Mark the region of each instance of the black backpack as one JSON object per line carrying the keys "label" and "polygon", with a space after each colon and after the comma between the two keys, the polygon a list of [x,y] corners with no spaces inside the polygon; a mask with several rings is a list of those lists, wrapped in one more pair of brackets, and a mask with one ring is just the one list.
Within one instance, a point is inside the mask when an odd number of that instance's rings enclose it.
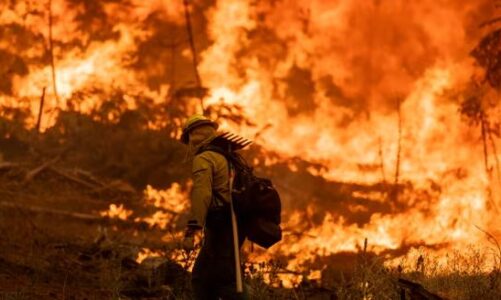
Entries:
{"label": "black backpack", "polygon": [[282,231],[280,227],[281,217],[281,201],[278,193],[269,179],[257,177],[253,174],[253,170],[247,163],[242,156],[235,152],[228,152],[217,146],[211,145],[207,145],[197,152],[212,151],[222,154],[232,166],[235,172],[232,190],[232,198],[239,225],[248,239],[262,247],[268,248],[282,239]]}

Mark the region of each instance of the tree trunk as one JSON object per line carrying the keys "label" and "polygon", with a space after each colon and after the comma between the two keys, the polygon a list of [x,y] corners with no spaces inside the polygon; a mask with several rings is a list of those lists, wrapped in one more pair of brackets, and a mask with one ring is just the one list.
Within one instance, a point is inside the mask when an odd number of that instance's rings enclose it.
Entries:
{"label": "tree trunk", "polygon": [[43,87],[42,93],[40,101],[39,110],[36,126],[37,132],[40,132],[41,123],[43,114],[44,104],[46,87]]}
{"label": "tree trunk", "polygon": [[49,8],[48,6],[49,14],[49,49],[51,68],[52,81],[54,94],[56,101],[56,106],[59,106],[59,98],[57,89],[56,76],[55,62],[54,53],[53,36],[52,29],[53,25],[52,6],[52,0],[49,0]]}
{"label": "tree trunk", "polygon": [[398,135],[397,148],[397,152],[395,168],[394,190],[393,193],[393,201],[398,201],[398,196],[399,190],[398,192],[399,186],[398,188],[400,172],[401,150],[402,127],[401,103],[400,99],[399,98],[397,101],[398,123]]}
{"label": "tree trunk", "polygon": [[[189,9],[189,5],[188,0],[183,0],[184,8],[185,12],[186,26],[188,37],[189,42],[192,55],[193,68],[195,76],[196,82],[196,87],[201,89],[202,85],[201,78],[199,74],[198,67],[198,59],[193,36],[193,32],[190,15]],[[205,112],[205,110],[203,100],[204,96],[200,95],[199,97],[201,106],[203,112]]]}

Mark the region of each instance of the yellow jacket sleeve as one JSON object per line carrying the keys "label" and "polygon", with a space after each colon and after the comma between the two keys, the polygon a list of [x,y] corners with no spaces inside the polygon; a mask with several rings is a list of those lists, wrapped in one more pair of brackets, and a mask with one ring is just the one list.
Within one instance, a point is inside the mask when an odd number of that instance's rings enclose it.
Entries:
{"label": "yellow jacket sleeve", "polygon": [[212,200],[213,178],[213,163],[203,155],[196,155],[193,161],[192,176],[193,184],[191,194],[191,216],[188,224],[190,227],[201,228],[204,226],[207,212]]}

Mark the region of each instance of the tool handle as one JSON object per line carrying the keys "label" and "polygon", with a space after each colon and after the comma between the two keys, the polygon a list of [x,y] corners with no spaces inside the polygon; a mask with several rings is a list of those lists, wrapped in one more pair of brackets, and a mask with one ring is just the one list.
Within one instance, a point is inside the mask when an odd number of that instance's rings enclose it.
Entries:
{"label": "tool handle", "polygon": [[233,178],[234,178],[233,169],[230,161],[228,159],[229,179],[229,186],[230,188],[229,193],[231,213],[232,228],[233,234],[233,242],[235,258],[236,284],[236,289],[237,293],[243,293],[243,286],[241,270],[239,245],[238,228],[237,220],[234,208],[234,205],[232,196]]}
{"label": "tool handle", "polygon": [[233,235],[233,240],[235,257],[236,279],[236,285],[237,293],[242,293],[243,291],[243,286],[241,270],[240,259],[239,243],[238,238],[238,229],[236,217],[233,207],[233,203],[231,206],[231,211]]}

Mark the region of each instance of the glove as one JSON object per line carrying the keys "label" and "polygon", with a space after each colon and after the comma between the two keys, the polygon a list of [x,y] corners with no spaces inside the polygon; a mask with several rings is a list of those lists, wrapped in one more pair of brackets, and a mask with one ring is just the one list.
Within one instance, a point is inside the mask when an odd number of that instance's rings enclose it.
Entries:
{"label": "glove", "polygon": [[185,236],[182,242],[182,247],[186,252],[190,252],[194,250],[195,248],[195,241],[194,236]]}
{"label": "glove", "polygon": [[189,226],[188,226],[185,232],[185,234],[182,243],[182,247],[185,251],[190,252],[194,250],[195,248],[195,236],[197,229]]}

